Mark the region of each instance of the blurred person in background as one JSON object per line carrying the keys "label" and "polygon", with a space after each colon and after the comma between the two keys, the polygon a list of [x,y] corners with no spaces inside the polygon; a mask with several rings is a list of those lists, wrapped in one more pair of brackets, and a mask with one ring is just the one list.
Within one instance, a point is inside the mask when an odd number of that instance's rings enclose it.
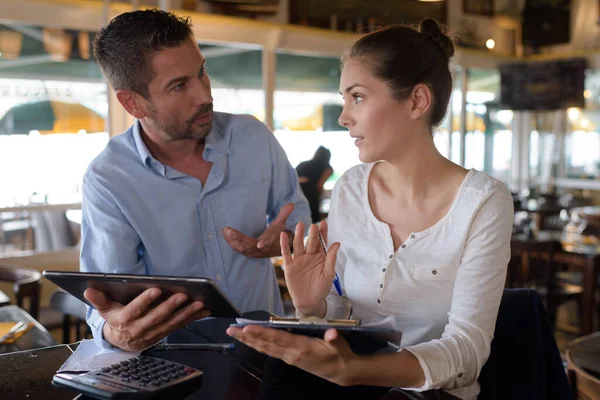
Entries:
{"label": "blurred person in background", "polygon": [[298,174],[300,186],[310,206],[312,222],[317,224],[321,219],[320,206],[320,202],[323,191],[324,184],[333,173],[333,169],[329,163],[331,156],[330,150],[321,145],[316,151],[312,159],[307,161],[302,162],[295,168]]}

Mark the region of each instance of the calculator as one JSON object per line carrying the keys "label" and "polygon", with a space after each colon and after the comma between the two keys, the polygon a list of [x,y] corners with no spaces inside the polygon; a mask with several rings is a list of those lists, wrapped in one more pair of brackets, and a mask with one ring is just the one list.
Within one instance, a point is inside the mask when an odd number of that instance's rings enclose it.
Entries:
{"label": "calculator", "polygon": [[74,374],[58,373],[53,378],[52,383],[59,386],[65,386],[83,393],[87,396],[102,399],[135,398],[150,396],[183,383],[187,383],[202,378],[202,371],[183,364],[146,356],[139,356],[93,371],[78,375]]}

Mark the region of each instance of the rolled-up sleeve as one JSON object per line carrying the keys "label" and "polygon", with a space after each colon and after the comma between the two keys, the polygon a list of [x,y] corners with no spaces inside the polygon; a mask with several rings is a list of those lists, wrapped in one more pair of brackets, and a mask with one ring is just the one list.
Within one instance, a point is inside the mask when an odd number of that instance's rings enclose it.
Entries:
{"label": "rolled-up sleeve", "polygon": [[[80,262],[80,271],[86,272],[145,274],[145,263],[138,250],[140,246],[140,238],[124,217],[115,200],[105,188],[89,172],[85,175],[82,187],[83,196],[82,209],[82,228]],[[104,340],[102,332],[105,321],[95,309],[88,306],[86,319],[96,342],[101,348],[112,348],[110,344]]]}
{"label": "rolled-up sleeve", "polygon": [[510,239],[512,231],[513,205],[510,193],[503,187],[497,187],[483,204],[473,219],[456,278],[448,321],[441,338],[427,342],[407,347],[401,350],[410,352],[418,359],[426,378],[424,386],[417,388],[403,388],[411,390],[422,391],[433,389],[453,389],[470,385],[477,380],[482,367],[488,358],[496,320],[505,280],[507,266],[510,256]]}

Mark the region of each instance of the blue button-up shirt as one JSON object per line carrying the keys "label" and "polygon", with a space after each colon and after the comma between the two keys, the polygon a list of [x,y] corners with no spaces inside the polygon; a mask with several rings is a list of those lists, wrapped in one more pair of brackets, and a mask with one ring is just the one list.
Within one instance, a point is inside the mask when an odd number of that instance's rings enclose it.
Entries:
{"label": "blue button-up shirt", "polygon": [[[297,175],[271,131],[255,118],[215,112],[212,132],[207,136],[203,158],[213,164],[204,187],[199,180],[161,163],[152,156],[141,138],[139,120],[123,134],[111,139],[103,152],[90,165],[83,179],[81,270],[88,272],[187,276],[211,278],[241,311],[266,310],[282,315],[283,309],[274,270],[269,259],[248,258],[232,249],[220,233],[223,228],[230,226],[251,237],[258,237],[286,203],[295,203],[295,210],[287,220],[286,229],[293,230],[298,222],[310,223],[309,206],[299,187]],[[103,319],[93,308],[88,308],[87,319],[97,343],[103,347],[110,346],[102,338]]]}

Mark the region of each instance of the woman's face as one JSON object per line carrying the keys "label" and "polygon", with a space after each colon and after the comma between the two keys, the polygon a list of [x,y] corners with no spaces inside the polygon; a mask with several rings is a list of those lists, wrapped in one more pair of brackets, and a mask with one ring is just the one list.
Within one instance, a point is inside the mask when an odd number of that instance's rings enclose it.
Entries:
{"label": "woman's face", "polygon": [[344,100],[343,111],[338,120],[339,124],[348,128],[351,136],[356,139],[355,143],[359,150],[359,159],[365,163],[383,160],[389,161],[402,156],[411,146],[411,142],[416,136],[412,134],[415,128],[414,107],[412,95],[406,100],[399,101],[394,97],[387,83],[375,77],[365,66],[360,58],[351,58],[345,63],[340,80],[340,91]]}

